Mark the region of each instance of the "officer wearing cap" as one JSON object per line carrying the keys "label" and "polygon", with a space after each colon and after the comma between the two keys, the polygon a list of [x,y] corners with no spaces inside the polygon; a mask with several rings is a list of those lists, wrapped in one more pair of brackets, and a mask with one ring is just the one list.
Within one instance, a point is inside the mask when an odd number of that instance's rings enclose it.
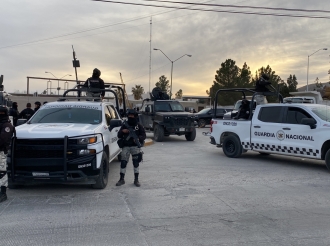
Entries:
{"label": "officer wearing cap", "polygon": [[105,93],[105,91],[97,91],[97,89],[105,89],[104,82],[100,77],[101,73],[102,72],[98,69],[96,68],[93,70],[92,77],[88,78],[85,83],[84,86],[92,90],[88,92],[85,94],[89,97],[101,97],[103,100]]}
{"label": "officer wearing cap", "polygon": [[134,184],[138,187],[140,187],[139,176],[139,164],[142,160],[142,153],[140,149],[137,145],[135,139],[129,136],[129,131],[133,130],[137,136],[141,144],[143,144],[145,139],[146,139],[146,135],[144,127],[139,123],[137,119],[138,115],[136,111],[130,108],[127,112],[127,124],[129,127],[126,126],[126,123],[123,124],[118,133],[118,137],[120,142],[119,147],[123,148],[121,154],[121,159],[120,180],[116,184],[116,186],[120,186],[126,183],[124,179],[126,171],[126,167],[129,160],[130,155],[132,155],[132,159],[134,168]]}
{"label": "officer wearing cap", "polygon": [[8,179],[6,173],[7,165],[6,161],[10,143],[14,131],[14,127],[10,122],[9,117],[9,113],[7,107],[3,106],[0,106],[0,188],[0,202],[5,201],[7,198],[6,191],[8,183]]}
{"label": "officer wearing cap", "polygon": [[18,117],[20,120],[21,118],[29,120],[35,112],[32,108],[31,110],[31,103],[27,103],[26,106],[27,107],[23,110],[21,112]]}
{"label": "officer wearing cap", "polygon": [[34,112],[37,112],[40,108],[41,107],[41,103],[38,101],[35,102],[35,107]]}

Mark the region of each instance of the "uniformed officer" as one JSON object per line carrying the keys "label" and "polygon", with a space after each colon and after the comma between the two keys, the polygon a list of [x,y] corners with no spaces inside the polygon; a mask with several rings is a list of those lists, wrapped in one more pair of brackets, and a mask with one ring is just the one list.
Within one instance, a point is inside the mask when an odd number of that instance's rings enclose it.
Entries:
{"label": "uniformed officer", "polygon": [[[128,127],[123,124],[118,133],[118,137],[122,142],[120,147],[122,148],[121,159],[120,180],[116,184],[116,186],[120,186],[126,183],[124,179],[126,171],[126,167],[129,160],[130,155],[132,155],[133,164],[134,168],[134,173],[135,177],[134,180],[134,184],[138,187],[140,187],[140,183],[138,178],[139,176],[139,164],[142,160],[142,154],[141,150],[137,145],[136,140],[132,137],[129,138],[130,133]],[[138,115],[136,111],[132,109],[128,109],[127,114],[128,118],[127,123],[130,129],[134,131],[138,138],[140,143],[142,144],[146,138],[145,128],[136,120]]]}
{"label": "uniformed officer", "polygon": [[0,188],[0,202],[5,201],[7,198],[6,191],[8,183],[8,179],[6,173],[7,165],[6,158],[7,160],[7,155],[10,143],[14,130],[14,128],[9,119],[9,113],[7,107],[3,106],[0,106]]}
{"label": "uniformed officer", "polygon": [[34,112],[37,112],[40,108],[41,107],[41,103],[38,101],[35,102],[35,107]]}
{"label": "uniformed officer", "polygon": [[105,93],[105,91],[99,91],[98,93],[97,89],[105,89],[104,82],[100,77],[101,73],[102,72],[98,69],[96,67],[93,71],[92,77],[88,78],[83,86],[93,90],[92,92],[88,92],[85,94],[89,97],[101,97],[103,100]]}
{"label": "uniformed officer", "polygon": [[32,109],[31,108],[31,103],[27,103],[26,108],[27,109],[25,109],[20,113],[18,118],[21,119],[21,118],[29,120],[31,118],[35,111]]}
{"label": "uniformed officer", "polygon": [[[270,91],[268,87],[266,86],[271,85],[271,82],[268,80],[270,79],[268,75],[266,74],[262,74],[259,79],[258,79],[256,83],[255,90],[257,92],[268,92]],[[256,100],[257,105],[266,104],[267,102],[266,98],[262,95],[256,95],[255,98],[255,102]]]}
{"label": "uniformed officer", "polygon": [[9,112],[9,116],[12,116],[13,118],[13,125],[16,126],[17,126],[17,122],[19,114],[18,107],[18,106],[17,102],[13,102]]}

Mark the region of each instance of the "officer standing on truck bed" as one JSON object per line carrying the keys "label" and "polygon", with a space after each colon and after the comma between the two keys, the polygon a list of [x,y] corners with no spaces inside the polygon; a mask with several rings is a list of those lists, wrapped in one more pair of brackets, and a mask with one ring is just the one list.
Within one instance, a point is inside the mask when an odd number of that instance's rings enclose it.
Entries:
{"label": "officer standing on truck bed", "polygon": [[[140,187],[140,183],[138,178],[139,176],[139,164],[142,160],[142,152],[138,146],[137,141],[143,145],[145,138],[146,140],[146,135],[144,127],[140,124],[137,120],[138,115],[136,111],[132,109],[128,109],[127,114],[128,118],[127,123],[124,122],[118,133],[118,145],[122,148],[121,159],[120,180],[116,184],[116,186],[120,186],[126,183],[124,179],[126,171],[126,167],[129,160],[130,155],[132,155],[133,164],[134,168],[134,184],[138,187]],[[136,134],[136,139],[132,138],[132,134]],[[134,133],[130,133],[130,131],[134,131]]]}
{"label": "officer standing on truck bed", "polygon": [[88,78],[85,83],[84,86],[92,90],[91,92],[86,92],[86,95],[89,97],[101,97],[103,100],[105,93],[105,91],[98,92],[97,89],[105,89],[104,82],[100,77],[101,73],[102,72],[98,69],[96,68],[93,70],[92,77]]}
{"label": "officer standing on truck bed", "polygon": [[0,106],[0,188],[0,202],[5,201],[7,198],[6,191],[8,183],[8,180],[6,172],[7,166],[7,155],[10,143],[14,130],[14,128],[9,119],[9,114],[8,110],[6,106]]}

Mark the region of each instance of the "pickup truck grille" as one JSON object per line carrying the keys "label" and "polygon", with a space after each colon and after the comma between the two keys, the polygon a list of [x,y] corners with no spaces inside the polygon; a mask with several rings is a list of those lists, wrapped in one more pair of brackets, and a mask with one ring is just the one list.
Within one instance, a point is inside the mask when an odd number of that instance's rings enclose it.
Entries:
{"label": "pickup truck grille", "polygon": [[175,126],[185,126],[189,125],[189,119],[187,118],[173,118],[173,119]]}
{"label": "pickup truck grille", "polygon": [[[63,158],[64,154],[64,139],[35,139],[37,140],[29,139],[17,139],[16,142],[15,158]],[[68,149],[70,148],[70,144],[75,144],[77,140],[69,139],[68,142]]]}

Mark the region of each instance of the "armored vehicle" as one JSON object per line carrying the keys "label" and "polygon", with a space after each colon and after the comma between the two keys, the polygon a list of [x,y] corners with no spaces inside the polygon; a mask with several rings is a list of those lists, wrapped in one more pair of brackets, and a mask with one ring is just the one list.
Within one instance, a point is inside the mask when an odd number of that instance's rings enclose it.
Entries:
{"label": "armored vehicle", "polygon": [[184,107],[177,101],[173,100],[169,100],[168,94],[162,92],[159,88],[155,87],[150,95],[151,99],[146,99],[143,101],[141,109],[139,113],[139,119],[140,123],[144,126],[146,130],[152,131],[154,134],[154,140],[158,142],[162,142],[165,136],[173,135],[177,135],[179,136],[184,135],[187,141],[194,141],[195,137],[196,137],[195,120],[194,114],[184,111]]}

